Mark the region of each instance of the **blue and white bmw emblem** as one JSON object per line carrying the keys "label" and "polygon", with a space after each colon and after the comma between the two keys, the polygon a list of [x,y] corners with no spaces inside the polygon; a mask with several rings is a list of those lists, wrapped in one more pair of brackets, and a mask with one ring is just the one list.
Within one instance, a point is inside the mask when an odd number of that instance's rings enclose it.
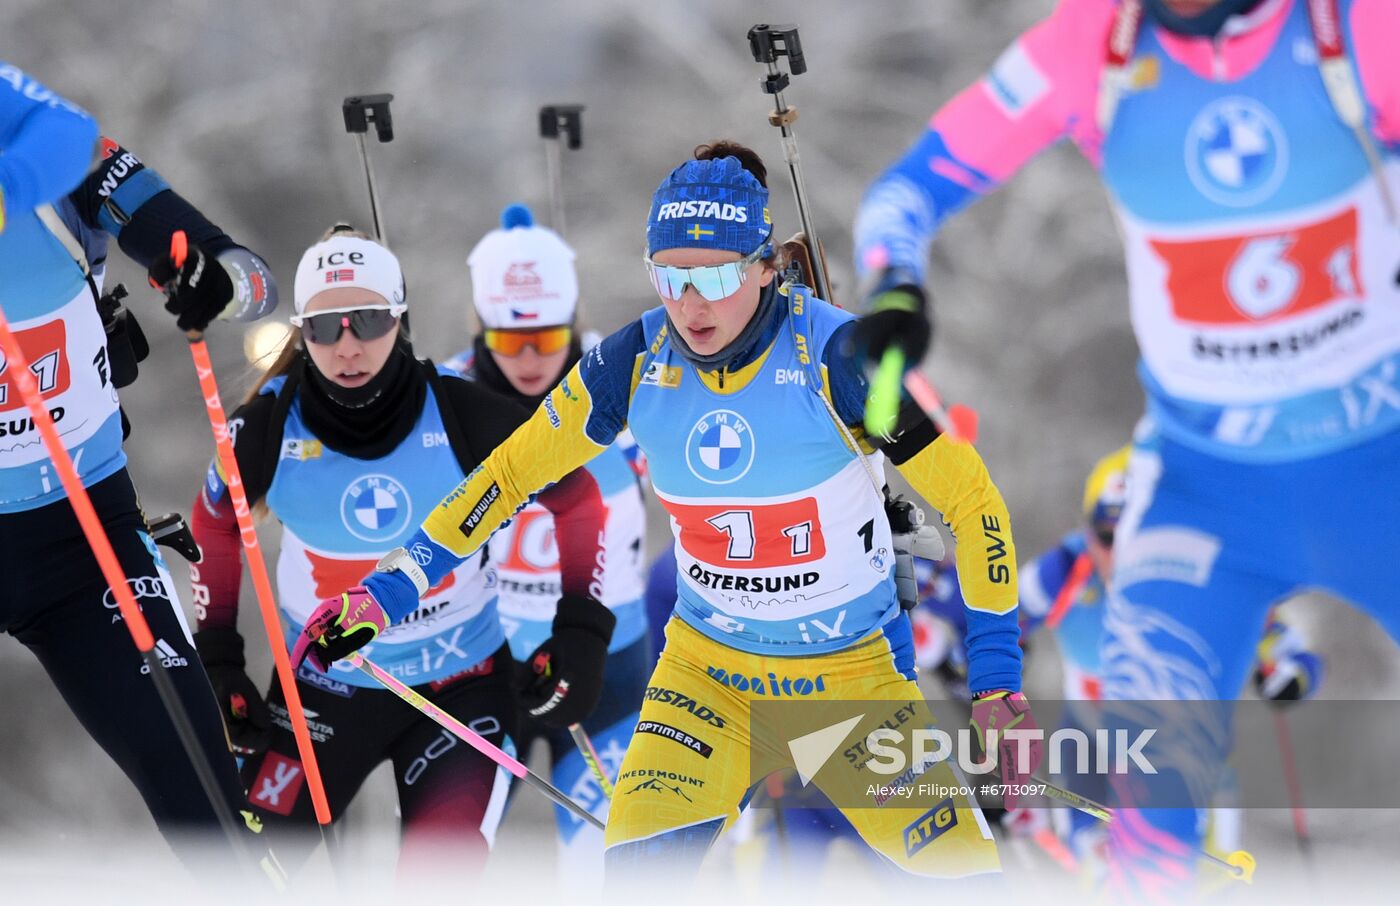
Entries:
{"label": "blue and white bmw emblem", "polygon": [[1273,195],[1286,175],[1288,160],[1287,141],[1281,125],[1269,110],[1253,99],[1234,96],[1216,100],[1201,110],[1187,130],[1185,153],[1188,172],[1193,184],[1204,196],[1220,204],[1236,207],[1258,204]]}
{"label": "blue and white bmw emblem", "polygon": [[392,477],[380,474],[360,477],[350,484],[342,496],[341,505],[342,522],[350,533],[359,539],[372,542],[389,541],[399,536],[408,526],[411,515],[411,501],[405,488]]}
{"label": "blue and white bmw emblem", "polygon": [[752,430],[744,418],[731,410],[717,410],[704,415],[690,431],[686,446],[686,461],[691,473],[706,483],[715,484],[728,484],[738,480],[747,474],[753,463],[755,446]]}

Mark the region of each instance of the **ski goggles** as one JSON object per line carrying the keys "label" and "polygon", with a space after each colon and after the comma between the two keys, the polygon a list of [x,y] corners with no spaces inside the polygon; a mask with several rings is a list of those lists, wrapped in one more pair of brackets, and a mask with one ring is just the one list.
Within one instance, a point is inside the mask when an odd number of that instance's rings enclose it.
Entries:
{"label": "ski goggles", "polygon": [[526,347],[533,347],[540,356],[551,355],[567,349],[572,338],[572,328],[567,324],[546,327],[527,329],[501,329],[489,328],[484,331],[483,338],[485,346],[494,353],[507,357],[514,357],[520,355]]}
{"label": "ski goggles", "polygon": [[766,241],[756,250],[740,260],[717,265],[690,267],[675,267],[657,263],[648,256],[644,259],[653,287],[664,300],[679,301],[687,286],[692,286],[701,297],[710,302],[718,302],[734,294],[746,280],[748,268],[763,258],[764,253],[769,247]]}
{"label": "ski goggles", "polygon": [[383,337],[396,327],[400,316],[406,310],[405,306],[375,306],[328,309],[310,314],[294,315],[289,320],[292,325],[300,329],[305,341],[319,345],[332,345],[338,342],[344,331],[348,328],[356,338],[362,341],[371,341]]}

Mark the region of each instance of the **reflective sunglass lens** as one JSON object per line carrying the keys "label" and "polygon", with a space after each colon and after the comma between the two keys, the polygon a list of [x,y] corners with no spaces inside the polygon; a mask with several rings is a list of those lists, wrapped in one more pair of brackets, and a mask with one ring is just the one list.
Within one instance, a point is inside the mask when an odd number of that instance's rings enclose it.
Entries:
{"label": "reflective sunglass lens", "polygon": [[389,309],[379,308],[357,310],[350,313],[349,326],[357,337],[363,341],[374,340],[384,336],[392,330],[397,320]]}
{"label": "reflective sunglass lens", "polygon": [[538,330],[508,330],[488,329],[485,333],[485,345],[493,352],[508,357],[513,357],[522,353],[527,346],[533,347],[539,355],[552,355],[566,348],[572,337],[572,329],[567,326],[557,326]]}
{"label": "reflective sunglass lens", "polygon": [[392,330],[397,319],[388,308],[368,308],[345,312],[331,312],[304,317],[301,328],[303,336],[307,341],[319,345],[332,345],[338,341],[347,326],[357,338],[363,341],[374,340],[384,336]]}
{"label": "reflective sunglass lens", "polygon": [[744,262],[731,262],[719,265],[684,268],[664,266],[648,262],[648,267],[654,288],[664,299],[675,301],[682,297],[687,286],[693,286],[700,296],[710,302],[718,302],[736,293],[745,280],[746,268]]}

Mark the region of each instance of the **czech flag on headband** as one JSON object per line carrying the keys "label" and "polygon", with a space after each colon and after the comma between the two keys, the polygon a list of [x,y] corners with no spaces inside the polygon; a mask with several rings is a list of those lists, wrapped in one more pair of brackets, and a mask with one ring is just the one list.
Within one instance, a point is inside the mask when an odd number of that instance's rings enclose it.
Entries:
{"label": "czech flag on headband", "polygon": [[510,314],[513,321],[535,320],[539,317],[538,312],[528,312],[512,307],[510,310]]}

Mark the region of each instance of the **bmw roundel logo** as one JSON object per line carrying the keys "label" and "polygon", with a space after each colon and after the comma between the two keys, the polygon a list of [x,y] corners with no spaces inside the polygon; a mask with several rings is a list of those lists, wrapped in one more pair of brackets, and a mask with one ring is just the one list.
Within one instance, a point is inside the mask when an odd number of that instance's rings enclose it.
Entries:
{"label": "bmw roundel logo", "polygon": [[341,505],[342,522],[350,533],[359,539],[372,542],[390,541],[401,535],[408,526],[411,518],[411,501],[405,488],[392,477],[380,474],[362,476],[350,484],[342,496]]}
{"label": "bmw roundel logo", "polygon": [[1220,204],[1236,207],[1256,204],[1273,196],[1287,172],[1288,148],[1286,137],[1278,119],[1255,99],[1233,96],[1215,100],[1200,111],[1187,129],[1185,154],[1188,173],[1193,184],[1207,198]]}
{"label": "bmw roundel logo", "polygon": [[731,410],[717,410],[707,414],[697,421],[691,430],[686,443],[686,461],[691,473],[706,483],[715,484],[728,484],[738,480],[748,473],[754,461],[755,443],[750,425],[742,416]]}

